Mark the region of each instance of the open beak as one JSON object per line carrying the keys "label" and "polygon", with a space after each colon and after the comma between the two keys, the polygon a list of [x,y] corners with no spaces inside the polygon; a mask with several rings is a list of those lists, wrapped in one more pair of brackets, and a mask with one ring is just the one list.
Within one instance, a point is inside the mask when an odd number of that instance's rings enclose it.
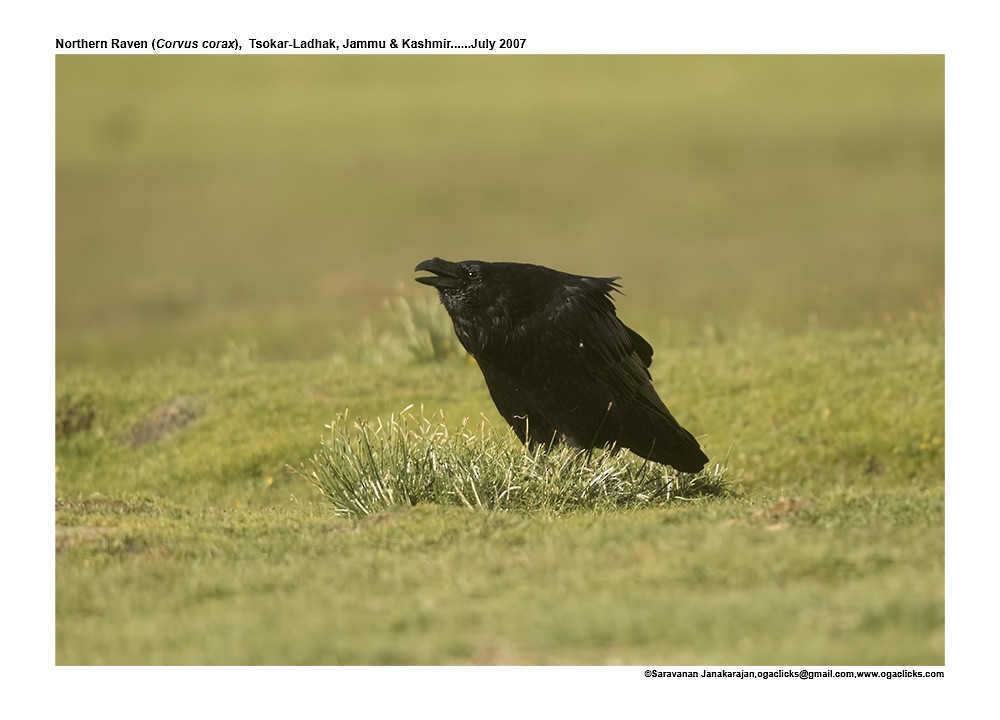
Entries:
{"label": "open beak", "polygon": [[433,276],[425,276],[414,278],[418,282],[440,289],[448,289],[461,287],[463,274],[459,264],[446,261],[439,258],[434,258],[420,263],[415,267],[415,272],[422,271],[433,272]]}

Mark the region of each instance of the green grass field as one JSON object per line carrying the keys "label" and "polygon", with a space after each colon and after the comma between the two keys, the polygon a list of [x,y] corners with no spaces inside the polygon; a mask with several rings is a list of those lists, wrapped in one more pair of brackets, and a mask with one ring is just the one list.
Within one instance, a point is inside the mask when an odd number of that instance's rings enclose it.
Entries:
{"label": "green grass field", "polygon": [[[944,66],[942,57],[329,57],[61,56],[57,58],[56,659],[59,664],[227,663],[453,664],[940,664],[944,662]],[[538,262],[578,273],[622,276],[621,317],[654,345],[653,380],[670,407],[724,469],[729,493],[616,506],[602,501],[562,511],[543,503],[494,510],[449,500],[385,508],[359,518],[342,517],[305,473],[338,414],[375,424],[403,411],[443,415],[450,428],[501,423],[474,363],[453,351],[429,360],[421,334],[443,325],[431,291],[412,283],[414,264],[433,256]],[[510,433],[497,434],[503,452],[520,453]]]}

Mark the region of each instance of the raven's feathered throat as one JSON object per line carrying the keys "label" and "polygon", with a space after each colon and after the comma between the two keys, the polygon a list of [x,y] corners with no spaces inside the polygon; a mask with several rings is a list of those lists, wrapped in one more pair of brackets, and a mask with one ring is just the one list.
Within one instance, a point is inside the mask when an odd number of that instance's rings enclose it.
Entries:
{"label": "raven's feathered throat", "polygon": [[471,261],[451,262],[436,258],[419,263],[414,270],[433,273],[415,280],[437,289],[443,304],[452,319],[458,340],[479,364],[496,407],[523,443],[548,445],[560,439],[582,449],[613,445],[628,448],[637,454],[685,472],[701,471],[708,459],[693,436],[675,420],[654,389],[648,369],[654,352],[648,342],[618,319],[610,294],[619,288],[615,277],[590,277],[574,275],[531,264]]}

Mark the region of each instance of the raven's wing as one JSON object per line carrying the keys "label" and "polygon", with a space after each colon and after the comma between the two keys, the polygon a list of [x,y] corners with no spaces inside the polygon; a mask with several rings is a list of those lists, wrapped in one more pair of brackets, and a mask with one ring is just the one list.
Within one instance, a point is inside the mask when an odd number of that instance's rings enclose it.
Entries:
{"label": "raven's wing", "polygon": [[602,442],[616,442],[632,449],[639,454],[689,472],[700,470],[708,460],[696,439],[677,422],[655,391],[647,368],[651,364],[653,351],[648,342],[621,322],[616,313],[609,294],[615,287],[610,279],[584,277],[578,285],[571,286],[547,308],[550,331],[567,352],[575,352],[592,381],[606,387],[611,398],[611,421],[602,425],[603,431],[597,439]]}
{"label": "raven's wing", "polygon": [[577,354],[594,377],[618,391],[622,400],[634,398],[651,402],[653,406],[662,405],[652,388],[651,377],[647,369],[651,365],[653,351],[648,342],[620,321],[608,294],[613,287],[610,282],[595,282],[604,279],[586,278],[590,283],[581,287],[575,286],[568,289],[557,302],[553,303],[546,314],[550,321],[550,330],[560,336],[564,343],[574,346]]}

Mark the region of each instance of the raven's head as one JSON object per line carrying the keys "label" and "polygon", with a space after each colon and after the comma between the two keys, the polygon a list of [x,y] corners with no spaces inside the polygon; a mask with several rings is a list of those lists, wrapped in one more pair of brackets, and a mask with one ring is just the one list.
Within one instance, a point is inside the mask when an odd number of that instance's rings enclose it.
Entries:
{"label": "raven's head", "polygon": [[428,285],[437,289],[442,301],[449,313],[459,309],[476,310],[493,299],[488,289],[489,263],[474,261],[451,262],[436,258],[419,263],[414,271],[427,271],[434,274],[415,278],[417,282]]}
{"label": "raven's head", "polygon": [[474,356],[479,357],[489,346],[502,341],[506,335],[505,323],[510,320],[509,296],[514,290],[505,284],[503,268],[513,264],[476,261],[450,262],[437,258],[418,263],[414,271],[428,271],[433,275],[417,277],[415,281],[437,288],[442,303],[453,321],[456,333],[463,346]]}

